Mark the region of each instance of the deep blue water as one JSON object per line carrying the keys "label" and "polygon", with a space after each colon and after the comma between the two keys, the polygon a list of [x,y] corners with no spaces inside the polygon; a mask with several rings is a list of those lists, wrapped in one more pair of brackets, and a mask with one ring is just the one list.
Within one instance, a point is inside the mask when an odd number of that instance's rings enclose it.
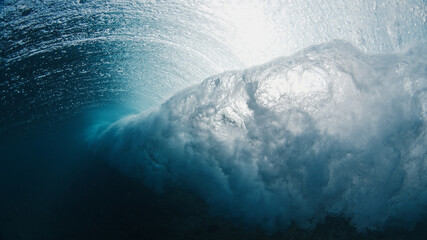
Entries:
{"label": "deep blue water", "polygon": [[411,231],[389,228],[384,231],[359,233],[343,218],[328,218],[311,231],[302,230],[294,225],[280,233],[271,234],[256,228],[249,228],[212,215],[207,205],[199,198],[188,192],[177,189],[170,189],[161,195],[145,186],[138,180],[130,178],[107,163],[106,159],[101,159],[93,155],[84,144],[76,144],[81,132],[81,120],[77,122],[62,124],[53,128],[33,130],[31,134],[25,133],[19,136],[2,136],[0,178],[1,182],[0,221],[1,240],[18,239],[344,239],[424,239],[426,226],[422,221]]}

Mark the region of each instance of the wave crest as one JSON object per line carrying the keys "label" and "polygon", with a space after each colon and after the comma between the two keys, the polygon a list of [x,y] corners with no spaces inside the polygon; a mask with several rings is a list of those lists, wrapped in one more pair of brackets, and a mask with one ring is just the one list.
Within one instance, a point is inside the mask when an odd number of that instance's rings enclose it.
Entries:
{"label": "wave crest", "polygon": [[160,190],[168,183],[194,191],[209,203],[212,209],[230,217],[271,230],[286,227],[293,221],[303,228],[311,228],[327,215],[342,216],[349,219],[360,230],[379,228],[394,223],[410,228],[427,216],[427,87],[426,46],[422,44],[416,45],[404,53],[391,55],[365,55],[349,44],[340,40],[304,49],[292,56],[279,58],[271,62],[241,71],[228,72],[211,77],[196,85],[178,93],[155,110],[122,119],[98,134],[95,141],[98,150],[127,173],[141,178],[145,184]]}

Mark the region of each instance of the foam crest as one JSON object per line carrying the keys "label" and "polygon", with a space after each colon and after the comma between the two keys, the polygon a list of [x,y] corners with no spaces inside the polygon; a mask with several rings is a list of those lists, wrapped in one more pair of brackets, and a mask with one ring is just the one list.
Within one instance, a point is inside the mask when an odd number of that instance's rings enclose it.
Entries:
{"label": "foam crest", "polygon": [[241,71],[228,72],[211,77],[199,84],[183,90],[152,111],[124,118],[95,135],[95,144],[99,151],[125,172],[139,178],[146,184],[159,190],[170,184],[192,190],[208,202],[214,212],[271,230],[282,229],[293,222],[304,228],[312,227],[328,215],[346,217],[360,230],[375,229],[394,224],[410,228],[427,216],[427,70],[425,44],[415,45],[406,52],[392,55],[366,55],[341,40],[306,48],[292,56],[279,58],[271,62]]}

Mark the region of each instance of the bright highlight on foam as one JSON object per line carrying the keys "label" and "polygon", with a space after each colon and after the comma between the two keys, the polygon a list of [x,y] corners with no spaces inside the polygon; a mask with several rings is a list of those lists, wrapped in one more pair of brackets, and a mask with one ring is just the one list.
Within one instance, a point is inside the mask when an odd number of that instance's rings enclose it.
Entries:
{"label": "bright highlight on foam", "polygon": [[162,104],[158,109],[122,119],[93,137],[96,148],[125,172],[139,178],[147,185],[160,190],[169,185],[192,190],[204,199],[214,211],[247,224],[255,224],[270,230],[283,229],[293,222],[304,228],[313,227],[327,215],[346,217],[360,230],[375,229],[395,224],[409,229],[427,217],[427,77],[426,44],[415,45],[404,54],[382,55],[365,55],[346,42],[335,41],[308,48],[290,57],[283,57],[268,63],[241,71],[228,72],[211,77],[199,84],[183,90]]}

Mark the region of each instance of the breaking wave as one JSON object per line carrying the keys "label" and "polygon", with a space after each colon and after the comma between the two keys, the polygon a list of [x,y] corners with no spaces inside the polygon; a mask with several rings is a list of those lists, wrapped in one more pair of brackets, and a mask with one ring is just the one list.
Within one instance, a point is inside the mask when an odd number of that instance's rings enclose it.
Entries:
{"label": "breaking wave", "polygon": [[196,85],[179,92],[156,109],[124,118],[103,129],[97,129],[91,138],[99,154],[104,155],[126,173],[141,179],[143,183],[160,191],[169,186],[188,189],[199,195],[210,205],[212,212],[269,230],[284,229],[293,222],[304,228],[312,228],[327,215],[345,217],[360,230],[375,229],[397,224],[409,229],[427,216],[427,81],[426,44],[414,45],[405,52],[386,55],[366,55],[347,42],[333,41],[328,43],[309,47],[289,57],[282,57],[262,65],[239,71],[232,71],[213,76]]}

